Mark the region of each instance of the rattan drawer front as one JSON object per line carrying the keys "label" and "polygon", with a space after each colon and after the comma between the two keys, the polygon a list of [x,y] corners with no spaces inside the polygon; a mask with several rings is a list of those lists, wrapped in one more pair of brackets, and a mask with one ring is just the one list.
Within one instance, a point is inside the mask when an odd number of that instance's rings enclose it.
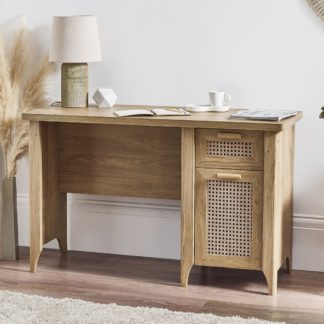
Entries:
{"label": "rattan drawer front", "polygon": [[196,135],[196,166],[201,167],[211,167],[259,170],[263,170],[263,132],[247,131],[238,132],[236,131],[230,132],[205,129],[198,129]]}
{"label": "rattan drawer front", "polygon": [[200,265],[207,265],[223,267],[228,267],[252,269],[261,269],[262,206],[262,172],[254,171],[226,170],[226,174],[223,170],[200,169],[196,169],[196,186],[195,229],[196,263]]}

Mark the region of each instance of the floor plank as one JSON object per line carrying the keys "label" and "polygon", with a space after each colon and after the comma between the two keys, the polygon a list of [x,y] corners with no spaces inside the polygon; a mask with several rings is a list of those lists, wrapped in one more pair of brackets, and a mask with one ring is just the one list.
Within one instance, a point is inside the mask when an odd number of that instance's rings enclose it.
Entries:
{"label": "floor plank", "polygon": [[40,259],[38,272],[32,275],[29,271],[28,248],[20,248],[20,260],[16,262],[0,261],[0,285],[1,289],[13,290],[22,292],[62,298],[66,297],[79,298],[86,300],[103,303],[116,303],[121,305],[163,307],[173,310],[214,313],[220,315],[239,315],[245,317],[251,316],[271,320],[286,321],[290,323],[320,324],[324,323],[324,273],[300,271],[293,271],[290,275],[282,271],[279,276],[279,288],[277,297],[268,296],[266,283],[262,272],[200,267],[194,267],[190,276],[189,288],[181,288],[179,284],[180,274],[180,261],[70,251],[67,255],[62,255],[56,250],[44,250]]}

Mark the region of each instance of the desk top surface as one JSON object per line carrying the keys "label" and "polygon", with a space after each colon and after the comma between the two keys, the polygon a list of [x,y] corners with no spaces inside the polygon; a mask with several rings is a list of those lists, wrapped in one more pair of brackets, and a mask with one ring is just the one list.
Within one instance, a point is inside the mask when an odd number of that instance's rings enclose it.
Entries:
{"label": "desk top surface", "polygon": [[118,117],[112,112],[122,109],[151,109],[157,107],[149,106],[141,106],[117,105],[112,109],[92,107],[86,108],[72,108],[50,107],[36,109],[23,113],[23,119],[33,121],[58,122],[81,123],[124,125],[153,126],[172,127],[205,128],[232,129],[243,130],[279,131],[292,126],[302,118],[302,112],[298,112],[296,116],[277,122],[269,121],[243,120],[233,119],[229,119],[230,114],[239,109],[232,109],[228,112],[221,113],[217,112],[191,113],[191,116],[156,116]]}

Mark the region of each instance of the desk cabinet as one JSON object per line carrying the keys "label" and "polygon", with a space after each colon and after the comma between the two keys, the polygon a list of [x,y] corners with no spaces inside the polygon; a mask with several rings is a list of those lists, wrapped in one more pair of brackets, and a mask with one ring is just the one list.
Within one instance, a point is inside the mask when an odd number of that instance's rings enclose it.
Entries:
{"label": "desk cabinet", "polygon": [[195,129],[195,141],[191,143],[194,147],[195,158],[194,175],[194,185],[193,230],[194,234],[193,263],[197,265],[259,270],[263,271],[268,284],[270,294],[275,295],[277,290],[277,271],[285,261],[288,272],[291,267],[292,243],[292,195],[294,132],[294,126],[282,131],[276,132],[229,129]]}
{"label": "desk cabinet", "polygon": [[263,144],[264,139],[263,132],[233,131],[198,129],[196,133],[196,147],[195,236],[195,263],[201,265],[262,270],[262,213],[263,171],[257,171],[263,169]]}

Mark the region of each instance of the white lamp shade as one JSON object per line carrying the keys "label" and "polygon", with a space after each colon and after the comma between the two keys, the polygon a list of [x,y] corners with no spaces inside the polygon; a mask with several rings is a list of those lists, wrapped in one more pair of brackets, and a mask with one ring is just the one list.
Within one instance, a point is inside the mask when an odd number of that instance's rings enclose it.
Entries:
{"label": "white lamp shade", "polygon": [[82,63],[101,61],[101,51],[98,32],[96,16],[64,16],[62,17],[53,17],[52,33],[49,58],[49,62]]}

